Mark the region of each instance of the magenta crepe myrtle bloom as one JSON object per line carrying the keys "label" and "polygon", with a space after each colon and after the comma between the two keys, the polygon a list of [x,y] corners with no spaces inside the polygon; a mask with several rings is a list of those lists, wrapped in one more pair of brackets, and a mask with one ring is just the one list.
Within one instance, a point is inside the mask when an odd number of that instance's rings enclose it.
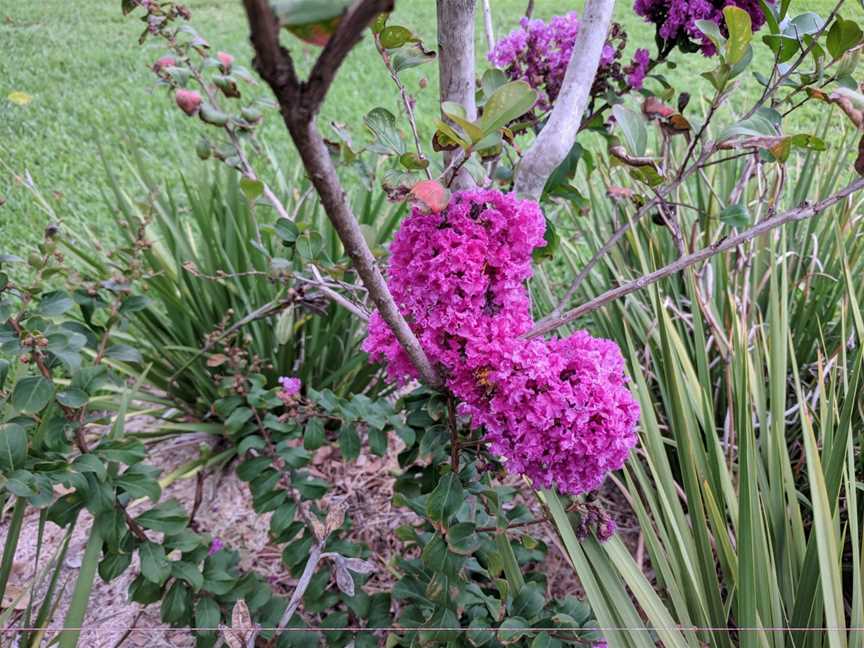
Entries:
{"label": "magenta crepe myrtle bloom", "polygon": [[[532,275],[532,249],[544,244],[545,221],[538,204],[492,190],[473,190],[455,194],[444,211],[430,214],[415,208],[402,224],[392,243],[387,285],[432,362],[440,368],[448,388],[460,399],[459,413],[470,418],[473,426],[483,428],[491,450],[505,459],[508,471],[530,477],[538,487],[556,486],[566,493],[582,493],[598,488],[607,472],[621,467],[636,440],[634,430],[639,410],[626,385],[623,358],[616,344],[580,331],[563,340],[522,339],[533,324],[528,294],[524,282]],[[363,348],[375,359],[385,360],[391,380],[402,382],[419,377],[414,367],[384,321],[375,313]]]}
{"label": "magenta crepe myrtle bloom", "polygon": [[175,92],[175,100],[178,106],[189,116],[196,114],[202,102],[202,98],[198,92],[181,88]]}
{"label": "magenta crepe myrtle bloom", "polygon": [[287,397],[292,397],[298,394],[302,386],[302,383],[300,379],[295,377],[283,377],[285,376],[279,378],[281,389],[280,395]]}
{"label": "magenta crepe myrtle bloom", "polygon": [[214,537],[208,550],[208,556],[211,556],[217,553],[223,549],[224,545],[223,541],[219,537]]}
{"label": "magenta crepe myrtle bloom", "polygon": [[641,89],[648,71],[650,63],[650,54],[648,50],[643,48],[638,48],[634,54],[633,61],[627,70],[627,80],[630,87],[637,89]]}
{"label": "magenta crepe myrtle bloom", "polygon": [[[499,41],[488,55],[490,62],[504,71],[510,80],[524,80],[539,92],[538,109],[545,110],[552,106],[560,90],[573,50],[574,44],[580,25],[578,14],[571,12],[565,15],[553,17],[548,23],[541,20],[524,18],[520,21],[520,27]],[[602,51],[600,65],[592,92],[599,95],[608,89],[612,80],[623,81],[619,60],[626,43],[626,35],[620,25],[614,24]]]}
{"label": "magenta crepe myrtle bloom", "polygon": [[658,35],[669,51],[676,46],[686,51],[694,51],[701,50],[705,56],[713,56],[717,51],[713,43],[696,25],[697,20],[708,20],[717,24],[725,35],[726,31],[723,9],[728,6],[736,6],[746,11],[750,15],[753,32],[759,29],[765,24],[765,16],[758,0],[635,0],[634,9],[636,14],[644,17],[646,21],[654,24]]}

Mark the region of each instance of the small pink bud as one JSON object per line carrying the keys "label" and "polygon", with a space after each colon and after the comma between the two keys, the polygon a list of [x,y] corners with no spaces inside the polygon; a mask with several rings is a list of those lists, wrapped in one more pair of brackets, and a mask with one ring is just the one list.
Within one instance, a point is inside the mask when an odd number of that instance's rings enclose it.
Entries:
{"label": "small pink bud", "polygon": [[192,116],[197,112],[202,102],[202,98],[198,92],[192,90],[182,89],[178,89],[175,94],[175,100],[177,104],[187,115]]}
{"label": "small pink bud", "polygon": [[216,54],[218,59],[224,72],[226,73],[230,72],[230,70],[234,61],[234,57],[226,52],[220,51]]}
{"label": "small pink bud", "polygon": [[157,60],[154,64],[152,68],[154,72],[158,73],[165,68],[173,66],[176,64],[176,59],[171,56],[163,56]]}

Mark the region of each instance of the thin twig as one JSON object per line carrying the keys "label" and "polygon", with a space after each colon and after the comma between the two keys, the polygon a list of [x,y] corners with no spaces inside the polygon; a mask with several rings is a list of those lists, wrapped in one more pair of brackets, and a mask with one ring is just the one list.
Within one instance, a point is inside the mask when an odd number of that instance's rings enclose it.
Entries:
{"label": "thin twig", "polygon": [[482,0],[482,10],[484,21],[484,28],[487,46],[487,52],[491,52],[495,47],[495,41],[492,16],[490,4],[490,0]]}
{"label": "thin twig", "polygon": [[[417,153],[420,160],[427,160],[423,152],[421,142],[417,128],[412,99],[408,94],[406,89],[393,66],[390,56],[382,45],[378,33],[374,37],[375,46],[380,55],[391,78],[399,91],[402,102],[405,109],[414,140]],[[432,175],[427,165],[423,170],[427,178],[431,181]]]}
{"label": "thin twig", "polygon": [[587,314],[602,307],[608,303],[648,286],[664,278],[705,260],[788,223],[805,219],[820,213],[858,191],[864,188],[864,178],[858,178],[843,189],[827,198],[812,204],[805,204],[765,220],[738,234],[721,240],[692,254],[683,257],[657,270],[605,292],[584,304],[570,310],[559,317],[542,322],[524,335],[528,338],[546,334]]}

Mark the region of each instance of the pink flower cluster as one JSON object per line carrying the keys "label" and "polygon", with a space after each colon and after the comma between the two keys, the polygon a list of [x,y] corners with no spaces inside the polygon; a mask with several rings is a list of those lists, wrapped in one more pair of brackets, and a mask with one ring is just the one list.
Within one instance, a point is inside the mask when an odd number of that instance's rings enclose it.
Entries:
{"label": "pink flower cluster", "polygon": [[677,45],[686,51],[695,51],[699,48],[705,56],[713,56],[716,52],[716,48],[709,38],[695,25],[697,20],[708,20],[720,26],[722,32],[726,34],[725,20],[722,11],[724,7],[735,6],[747,11],[751,18],[752,30],[757,31],[766,22],[759,0],[635,0],[634,9],[636,14],[644,17],[646,21],[655,24],[659,38],[666,43],[666,48],[670,50]]}
{"label": "pink flower cluster", "polygon": [[300,379],[295,377],[288,377],[284,376],[279,378],[281,390],[277,393],[277,397],[287,404],[294,402],[302,387],[302,383]]}
{"label": "pink flower cluster", "polygon": [[[626,385],[623,359],[616,344],[580,331],[565,339],[548,340],[520,338],[533,324],[525,281],[531,274],[531,251],[544,243],[545,220],[537,204],[492,190],[475,190],[455,194],[445,210],[431,215],[415,209],[402,225],[392,244],[388,286],[427,354],[443,373],[447,386],[460,400],[459,413],[470,417],[474,427],[483,427],[491,450],[506,459],[508,471],[529,476],[538,487],[557,486],[563,493],[582,493],[598,488],[607,472],[621,467],[636,440],[634,430],[639,410]],[[390,377],[398,382],[418,377],[415,369],[383,320],[375,314],[363,348],[374,358],[386,360]]]}
{"label": "pink flower cluster", "polygon": [[[546,110],[553,104],[561,88],[573,50],[575,40],[580,24],[578,14],[571,12],[565,15],[553,17],[548,23],[538,19],[523,18],[520,22],[520,27],[499,41],[488,56],[491,63],[504,71],[511,80],[525,80],[541,94],[538,103],[539,110]],[[599,69],[591,93],[598,96],[611,89],[613,84],[620,88],[626,83],[625,70],[621,68],[620,60],[626,45],[626,34],[620,25],[613,24],[602,53]],[[644,72],[638,79],[640,88]],[[628,69],[636,66],[634,61]]]}

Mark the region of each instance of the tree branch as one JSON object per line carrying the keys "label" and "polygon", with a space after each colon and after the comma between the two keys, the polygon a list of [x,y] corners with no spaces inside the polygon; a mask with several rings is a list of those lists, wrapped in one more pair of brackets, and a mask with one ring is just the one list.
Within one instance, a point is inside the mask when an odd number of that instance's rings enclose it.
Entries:
{"label": "tree branch", "polygon": [[692,254],[684,256],[660,269],[614,288],[577,307],[570,310],[559,317],[539,324],[524,336],[529,338],[543,335],[575,320],[584,315],[600,308],[608,303],[645,287],[715,255],[728,250],[790,222],[803,220],[820,213],[854,193],[864,188],[864,178],[858,178],[840,191],[822,200],[812,204],[805,203],[798,207],[767,219],[756,225],[734,236],[725,238]]}
{"label": "tree branch", "polygon": [[487,46],[487,52],[491,52],[495,46],[495,41],[492,16],[490,2],[490,0],[482,0],[482,9],[484,21],[484,27]]}
{"label": "tree branch", "polygon": [[348,203],[329,152],[313,120],[339,67],[370,21],[378,14],[392,7],[392,0],[357,0],[348,11],[317,61],[307,83],[298,82],[288,51],[279,45],[279,25],[266,0],[243,0],[251,32],[251,40],[256,53],[255,67],[274,92],[279,103],[284,122],[300,155],[303,164],[329,218],[370,297],[417,369],[424,381],[433,386],[439,386],[440,380],[416,337],[399,311]]}
{"label": "tree branch", "polygon": [[[475,70],[474,21],[475,0],[437,0],[438,52],[439,75],[440,79],[439,96],[441,102],[450,101],[460,104],[465,108],[466,118],[473,122],[477,116],[475,96],[476,87]],[[456,190],[474,187],[474,182],[467,170],[454,167],[454,180],[451,184]],[[454,156],[462,154],[458,150],[444,153],[445,166],[449,166]],[[442,119],[449,122],[443,112]]]}
{"label": "tree branch", "polygon": [[349,53],[360,40],[364,30],[378,14],[393,11],[394,0],[358,0],[348,10],[342,18],[336,31],[331,37],[316,61],[304,86],[303,107],[310,110],[311,116],[315,114],[322,103],[330,86],[335,78],[337,71]]}
{"label": "tree branch", "polygon": [[590,95],[610,25],[615,0],[587,0],[562,87],[548,121],[524,156],[517,170],[515,192],[522,198],[538,200],[549,177],[554,170],[566,157],[575,142]]}

